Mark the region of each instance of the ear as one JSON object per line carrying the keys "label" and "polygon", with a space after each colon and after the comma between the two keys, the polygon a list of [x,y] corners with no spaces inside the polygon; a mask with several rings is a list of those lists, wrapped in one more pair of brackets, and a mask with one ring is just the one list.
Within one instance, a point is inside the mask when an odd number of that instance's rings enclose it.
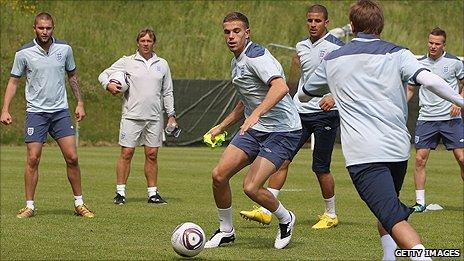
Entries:
{"label": "ear", "polygon": [[329,23],[330,22],[328,18],[326,21],[325,19],[325,23],[324,23],[326,27],[327,27],[327,26]]}
{"label": "ear", "polygon": [[251,35],[251,31],[250,28],[247,28],[245,31],[246,35],[246,39],[249,39]]}

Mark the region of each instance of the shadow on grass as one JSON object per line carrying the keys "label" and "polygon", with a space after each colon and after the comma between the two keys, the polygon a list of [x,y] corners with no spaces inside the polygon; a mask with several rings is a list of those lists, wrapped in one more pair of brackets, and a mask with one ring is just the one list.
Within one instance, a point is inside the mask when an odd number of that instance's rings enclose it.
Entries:
{"label": "shadow on grass", "polygon": [[51,215],[68,216],[73,216],[74,214],[74,210],[72,209],[44,209],[40,208],[42,209],[38,209],[35,214],[38,215]]}

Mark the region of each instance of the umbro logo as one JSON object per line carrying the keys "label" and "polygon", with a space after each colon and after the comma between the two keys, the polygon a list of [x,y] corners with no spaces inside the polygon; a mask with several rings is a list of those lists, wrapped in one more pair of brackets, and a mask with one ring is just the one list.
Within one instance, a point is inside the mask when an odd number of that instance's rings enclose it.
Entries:
{"label": "umbro logo", "polygon": [[329,126],[324,127],[325,130],[329,130],[333,129]]}
{"label": "umbro logo", "polygon": [[459,142],[463,143],[464,141],[464,139],[460,139]]}

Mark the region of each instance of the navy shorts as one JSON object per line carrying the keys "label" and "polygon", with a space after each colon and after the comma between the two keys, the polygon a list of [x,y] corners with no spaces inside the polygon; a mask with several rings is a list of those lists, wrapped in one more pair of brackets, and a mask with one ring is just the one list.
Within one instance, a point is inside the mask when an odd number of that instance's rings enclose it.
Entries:
{"label": "navy shorts", "polygon": [[335,110],[331,111],[307,114],[300,114],[301,121],[303,126],[301,138],[297,148],[296,154],[307,141],[314,132],[315,141],[313,155],[312,169],[315,174],[319,174],[330,173],[331,158],[337,134],[337,132],[340,122],[339,112]]}
{"label": "navy shorts", "polygon": [[461,119],[450,119],[452,120],[440,121],[426,121],[418,120],[416,126],[415,141],[415,145],[416,149],[435,149],[441,139],[447,150],[451,150],[459,148],[464,148],[464,125]]}
{"label": "navy shorts", "polygon": [[249,129],[242,135],[236,134],[230,143],[237,147],[246,153],[252,162],[258,156],[260,156],[267,159],[273,163],[278,170],[285,160],[289,160],[294,156],[302,131],[300,130],[285,132],[265,132]]}
{"label": "navy shorts", "polygon": [[52,113],[40,112],[26,112],[25,127],[25,143],[36,142],[40,142],[45,143],[47,138],[47,133],[50,133],[51,137],[56,140],[60,138],[68,136],[75,135],[75,130],[73,124],[72,124],[70,115],[67,109]]}
{"label": "navy shorts", "polygon": [[353,183],[359,195],[390,235],[394,225],[404,220],[407,220],[413,209],[403,204],[398,197],[403,183],[407,168],[407,160],[402,162],[380,163],[370,163],[348,166],[347,168]]}

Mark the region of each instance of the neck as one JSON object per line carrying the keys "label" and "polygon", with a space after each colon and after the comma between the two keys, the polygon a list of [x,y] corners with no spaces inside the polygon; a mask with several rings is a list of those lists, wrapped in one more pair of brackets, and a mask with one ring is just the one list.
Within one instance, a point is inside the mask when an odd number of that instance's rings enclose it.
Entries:
{"label": "neck", "polygon": [[442,53],[437,53],[437,55],[431,55],[429,52],[429,57],[433,59],[434,60],[436,60],[440,58],[444,53],[445,52],[440,52]]}
{"label": "neck", "polygon": [[50,38],[47,42],[43,42],[41,41],[37,38],[36,37],[36,41],[39,45],[41,47],[46,51],[48,52],[51,45],[53,41],[52,42],[52,38]]}
{"label": "neck", "polygon": [[323,37],[328,33],[327,29],[326,29],[323,35],[319,36],[310,36],[310,39],[312,43],[314,43],[319,40]]}
{"label": "neck", "polygon": [[153,54],[150,52],[151,53],[144,54],[140,54],[145,60],[149,60],[152,56],[153,58]]}

